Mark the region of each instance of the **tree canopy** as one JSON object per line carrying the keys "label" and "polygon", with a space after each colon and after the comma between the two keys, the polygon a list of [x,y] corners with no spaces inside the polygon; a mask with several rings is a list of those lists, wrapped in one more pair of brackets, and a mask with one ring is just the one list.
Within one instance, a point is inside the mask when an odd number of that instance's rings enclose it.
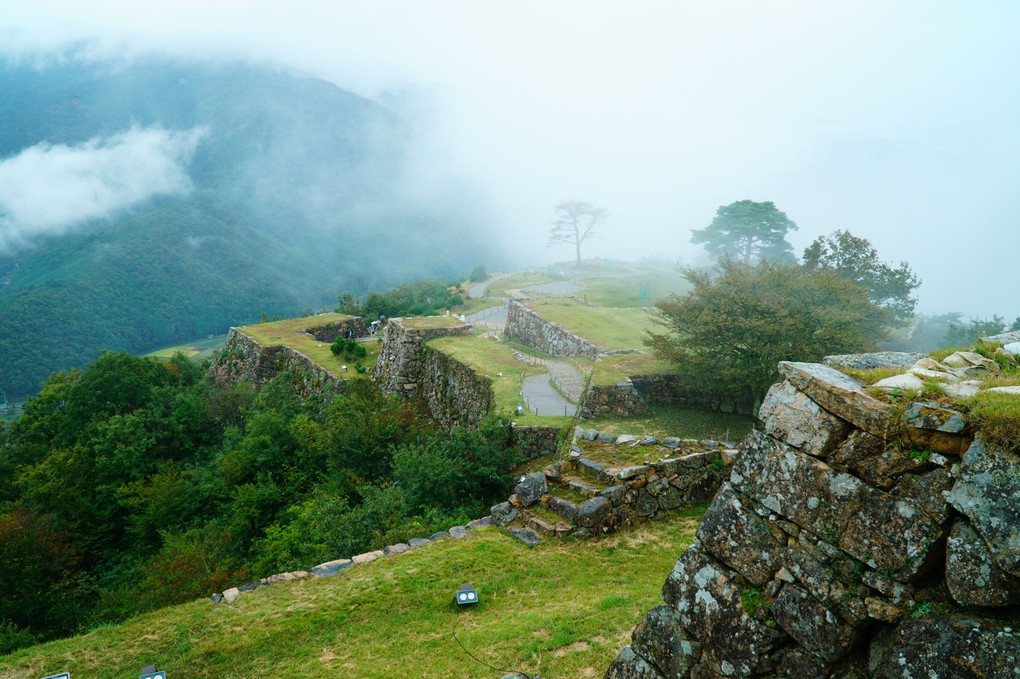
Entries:
{"label": "tree canopy", "polygon": [[575,248],[577,265],[581,264],[581,244],[587,239],[596,235],[595,228],[606,220],[609,214],[608,210],[604,208],[597,208],[587,202],[574,200],[560,202],[555,208],[556,218],[552,223],[548,245],[559,243],[573,244]]}
{"label": "tree canopy", "polygon": [[820,236],[804,250],[804,265],[811,268],[832,270],[867,288],[872,302],[878,306],[891,311],[897,319],[904,320],[912,315],[917,299],[910,294],[922,283],[913,273],[907,262],[901,262],[896,269],[879,260],[877,251],[867,239],[858,237],[845,230],[840,230],[829,236]]}
{"label": "tree canopy", "polygon": [[777,364],[783,360],[816,361],[829,354],[860,352],[874,349],[891,314],[869,302],[866,289],[830,270],[807,268],[768,260],[750,264],[724,259],[716,272],[686,268],[682,272],[693,288],[684,298],[673,294],[657,303],[656,322],[666,330],[662,333],[649,332],[645,342],[661,357],[677,364],[692,386],[712,392],[751,395],[757,407],[770,385],[778,379]]}
{"label": "tree canopy", "polygon": [[703,229],[692,229],[691,243],[703,245],[710,256],[717,260],[727,259],[737,259],[747,263],[759,260],[793,261],[792,247],[786,240],[786,234],[797,229],[797,225],[771,202],[756,202],[749,200],[742,200],[718,208],[715,216],[709,226]]}

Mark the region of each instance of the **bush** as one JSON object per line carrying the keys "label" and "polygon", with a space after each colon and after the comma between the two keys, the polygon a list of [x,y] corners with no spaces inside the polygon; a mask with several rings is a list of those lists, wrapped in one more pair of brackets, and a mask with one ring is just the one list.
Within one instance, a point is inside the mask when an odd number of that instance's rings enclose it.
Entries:
{"label": "bush", "polygon": [[471,271],[469,277],[469,281],[477,283],[486,280],[487,276],[486,270],[483,265],[476,265]]}
{"label": "bush", "polygon": [[338,357],[351,358],[367,356],[367,349],[360,343],[352,339],[337,338],[330,346],[331,352]]}

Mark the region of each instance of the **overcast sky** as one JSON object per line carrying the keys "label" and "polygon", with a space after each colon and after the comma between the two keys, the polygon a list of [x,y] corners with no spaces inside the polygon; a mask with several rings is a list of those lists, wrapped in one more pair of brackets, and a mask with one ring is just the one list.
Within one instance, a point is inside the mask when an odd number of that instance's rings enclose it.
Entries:
{"label": "overcast sky", "polygon": [[240,0],[178,0],[172,3],[103,0],[0,0],[0,44],[19,54],[84,40],[97,55],[150,54],[252,58],[325,79],[374,99],[388,93],[411,93],[432,102],[430,143],[422,155],[428,165],[475,180],[494,206],[490,229],[530,264],[572,258],[572,246],[545,247],[554,204],[565,199],[587,200],[612,214],[599,239],[584,245],[584,256],[659,256],[697,261],[702,251],[689,243],[690,229],[706,227],[718,206],[742,199],[773,202],[801,227],[789,237],[798,254],[813,238],[843,228],[871,240],[886,261],[908,260],[923,281],[919,311],[1020,316],[1017,219],[1020,207],[1020,3],[1009,0],[938,1],[623,1],[453,2],[444,0],[259,2]]}

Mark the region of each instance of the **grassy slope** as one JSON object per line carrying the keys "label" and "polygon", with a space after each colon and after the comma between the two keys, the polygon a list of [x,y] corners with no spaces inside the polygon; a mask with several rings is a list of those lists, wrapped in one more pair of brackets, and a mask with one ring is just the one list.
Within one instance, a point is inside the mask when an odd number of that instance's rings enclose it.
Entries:
{"label": "grassy slope", "polygon": [[568,298],[551,298],[527,302],[528,306],[550,321],[562,324],[565,328],[605,349],[613,350],[644,349],[642,337],[645,330],[652,327],[651,318],[646,310],[629,308],[620,309],[589,306]]}
{"label": "grassy slope", "polygon": [[[287,345],[303,353],[331,373],[339,377],[349,378],[358,377],[357,373],[352,369],[345,373],[341,371],[341,365],[353,365],[354,361],[349,359],[341,359],[332,354],[329,343],[319,342],[309,335],[301,334],[302,330],[326,325],[333,322],[351,318],[341,314],[323,314],[314,316],[290,319],[247,326],[239,329],[263,346]],[[380,341],[366,341],[362,343],[368,351],[368,355],[361,360],[364,365],[369,368],[375,364],[380,350]]]}
{"label": "grassy slope", "polygon": [[[520,388],[521,380],[525,377],[546,373],[546,369],[519,361],[505,344],[492,339],[464,336],[438,338],[429,342],[429,346],[448,355],[472,368],[479,374],[488,376],[492,379],[495,402],[495,412],[509,414],[521,400]],[[571,418],[557,417],[540,417],[528,414],[512,418],[520,425],[537,425],[560,426],[568,423]]]}
{"label": "grassy slope", "polygon": [[[207,599],[166,609],[82,636],[41,645],[0,658],[0,679],[30,679],[67,670],[77,677],[114,678],[133,676],[144,664],[155,663],[175,679],[206,677],[360,677],[487,678],[499,675],[467,657],[450,635],[456,622],[458,639],[477,656],[496,666],[551,677],[601,677],[615,653],[629,641],[630,632],[648,609],[660,603],[660,587],[679,554],[691,541],[704,506],[594,542],[547,541],[531,550],[498,528],[479,529],[468,539],[434,544],[406,554],[382,559],[329,579],[312,579],[260,589],[229,605],[212,605]],[[452,595],[464,581],[478,588],[482,604],[457,611]]]}

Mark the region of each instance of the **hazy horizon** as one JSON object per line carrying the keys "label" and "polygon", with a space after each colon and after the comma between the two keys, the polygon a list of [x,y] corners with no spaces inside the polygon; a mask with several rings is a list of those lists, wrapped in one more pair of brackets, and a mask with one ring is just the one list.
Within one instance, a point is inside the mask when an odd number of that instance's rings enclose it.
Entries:
{"label": "hazy horizon", "polygon": [[956,7],[926,3],[690,3],[517,3],[510,7],[464,2],[303,3],[295,8],[242,0],[187,1],[159,7],[104,0],[86,4],[50,1],[19,3],[0,0],[0,34],[8,56],[37,60],[69,48],[80,58],[129,59],[139,56],[252,60],[329,82],[407,113],[418,125],[420,189],[424,195],[439,185],[462,185],[483,198],[492,222],[482,225],[516,262],[533,265],[572,258],[571,245],[545,247],[555,204],[568,198],[588,201],[612,213],[599,238],[584,244],[585,257],[704,259],[702,249],[689,243],[690,229],[706,227],[718,206],[744,199],[773,202],[800,226],[789,238],[798,256],[813,239],[842,228],[869,239],[888,262],[908,261],[922,280],[918,312],[1020,317],[1020,304],[1005,293],[1020,282],[1012,259],[1017,170],[1011,162],[1020,150],[1015,39],[1012,33],[1020,7],[989,0]]}

